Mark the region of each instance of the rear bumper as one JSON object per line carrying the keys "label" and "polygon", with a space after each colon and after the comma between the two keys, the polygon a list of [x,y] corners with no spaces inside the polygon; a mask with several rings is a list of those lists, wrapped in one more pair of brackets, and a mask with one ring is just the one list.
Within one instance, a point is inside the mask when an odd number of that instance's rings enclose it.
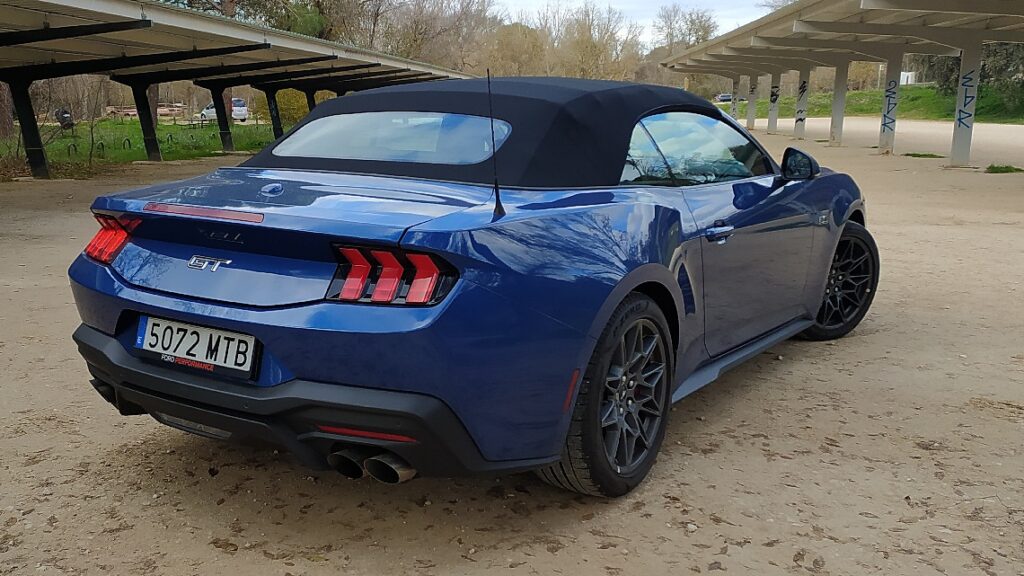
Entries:
{"label": "rear bumper", "polygon": [[[447,476],[520,471],[552,463],[557,457],[528,460],[486,461],[458,417],[442,401],[427,395],[298,380],[292,380],[273,387],[258,387],[231,383],[148,363],[128,353],[117,339],[82,324],[73,337],[92,374],[95,389],[124,414],[149,414],[163,423],[202,435],[233,440],[256,439],[276,444],[293,453],[306,467],[326,470],[326,455],[340,446],[375,446],[398,454],[425,476]],[[317,425],[323,425],[404,435],[417,440],[410,443],[331,434],[320,431]]]}

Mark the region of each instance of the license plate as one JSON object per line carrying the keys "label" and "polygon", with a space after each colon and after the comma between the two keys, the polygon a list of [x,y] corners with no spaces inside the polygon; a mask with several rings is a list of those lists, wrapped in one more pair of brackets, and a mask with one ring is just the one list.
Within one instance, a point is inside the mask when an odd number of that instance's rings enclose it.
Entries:
{"label": "license plate", "polygon": [[254,337],[248,335],[146,316],[140,317],[135,347],[153,357],[177,365],[213,373],[251,376],[257,349],[257,343]]}

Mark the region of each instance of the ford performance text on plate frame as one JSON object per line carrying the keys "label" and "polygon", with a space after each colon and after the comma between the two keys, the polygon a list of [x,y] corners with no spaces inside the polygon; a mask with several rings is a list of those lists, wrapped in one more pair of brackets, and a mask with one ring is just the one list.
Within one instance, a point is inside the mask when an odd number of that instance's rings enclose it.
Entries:
{"label": "ford performance text on plate frame", "polygon": [[123,414],[149,414],[163,423],[201,435],[232,440],[256,438],[280,444],[308,466],[396,483],[418,476],[533,471],[550,484],[587,494],[619,497],[639,485],[653,466],[672,413],[669,407],[733,367],[786,338],[835,339],[853,331],[870,308],[879,277],[878,248],[867,230],[863,197],[849,176],[828,170],[800,150],[788,149],[779,164],[738,124],[710,103],[682,90],[659,86],[551,78],[498,78],[443,81],[372,90],[324,102],[292,131],[243,164],[194,179],[97,198],[92,208],[101,229],[68,271],[82,323],[74,335],[96,390]]}

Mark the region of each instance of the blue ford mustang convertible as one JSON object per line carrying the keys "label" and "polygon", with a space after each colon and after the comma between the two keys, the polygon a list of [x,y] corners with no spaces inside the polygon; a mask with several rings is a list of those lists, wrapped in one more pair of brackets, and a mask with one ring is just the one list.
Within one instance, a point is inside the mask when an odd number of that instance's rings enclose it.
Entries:
{"label": "blue ford mustang convertible", "polygon": [[793,336],[819,341],[844,336],[860,322],[871,304],[880,271],[876,246],[866,229],[863,199],[851,177],[822,168],[808,155],[790,148],[779,166],[751,136],[714,106],[686,92],[666,87],[566,79],[449,80],[373,90],[325,102],[292,130],[246,163],[201,177],[98,198],[92,208],[101,228],[68,271],[83,325],[73,334],[98,392],[124,415],[147,414],[168,425],[212,438],[265,440],[283,446],[308,466],[395,483],[414,477],[535,470],[546,482],[582,493],[618,497],[638,485],[651,469],[668,425],[670,406],[758,352]]}

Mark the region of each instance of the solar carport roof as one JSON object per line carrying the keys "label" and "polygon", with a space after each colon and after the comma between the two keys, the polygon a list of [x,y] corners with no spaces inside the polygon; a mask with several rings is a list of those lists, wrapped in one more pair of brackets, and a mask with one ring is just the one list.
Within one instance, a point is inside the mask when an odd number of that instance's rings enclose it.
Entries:
{"label": "solar carport roof", "polygon": [[[315,105],[311,94],[320,89],[343,93],[375,87],[464,76],[443,68],[157,2],[132,0],[0,0],[0,80],[10,85],[33,175],[48,177],[45,157],[28,94],[28,86],[36,80],[87,73],[105,74],[132,88],[138,110],[149,110],[147,88],[156,83],[190,79],[213,92],[224,150],[232,150],[228,117],[220,93],[233,86],[250,85],[266,91],[276,134],[281,132],[276,103],[276,91],[292,87],[305,91],[310,106]],[[146,114],[139,114],[150,159],[161,158],[152,118]]]}
{"label": "solar carport roof", "polygon": [[[809,73],[815,67],[835,67],[836,73],[831,140],[834,145],[841,144],[843,112],[849,62],[866,60],[886,63],[886,90],[883,104],[879,148],[883,154],[893,152],[899,97],[901,64],[905,54],[930,54],[962,57],[951,161],[956,166],[969,165],[983,44],[991,42],[1024,42],[1024,0],[800,0],[760,19],[670,57],[661,64],[678,72],[716,74],[734,79],[734,92],[741,76],[750,78],[752,100],[759,76],[771,76],[772,93],[769,118],[769,132],[776,131],[778,114],[778,89],[781,73],[793,70],[799,71],[801,78],[797,107],[796,137],[803,138],[806,118]],[[748,126],[753,127],[753,106],[749,106]]]}

